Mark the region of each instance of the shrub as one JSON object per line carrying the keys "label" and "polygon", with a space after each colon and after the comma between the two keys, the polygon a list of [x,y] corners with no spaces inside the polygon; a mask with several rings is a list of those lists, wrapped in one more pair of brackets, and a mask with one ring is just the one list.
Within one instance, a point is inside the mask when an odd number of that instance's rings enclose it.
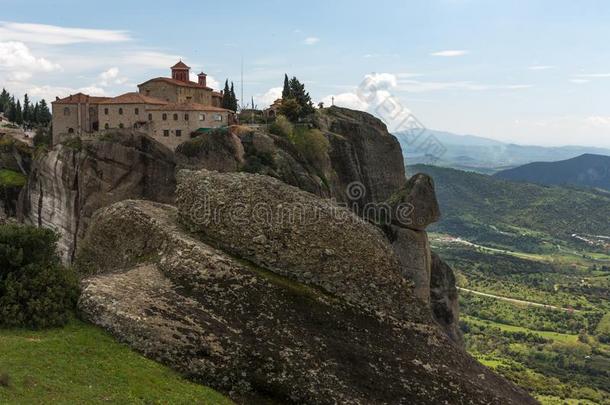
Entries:
{"label": "shrub", "polygon": [[305,127],[297,127],[295,131],[294,130],[293,142],[296,148],[313,167],[317,169],[320,174],[324,173],[328,167],[328,160],[327,155],[330,144],[328,140],[320,130],[316,129],[309,129]]}
{"label": "shrub", "polygon": [[11,382],[10,376],[6,373],[4,372],[0,372],[0,387],[9,387]]}
{"label": "shrub", "polygon": [[66,323],[75,306],[78,293],[76,278],[71,271],[62,266],[56,252],[57,236],[51,230],[27,226],[8,224],[0,226],[0,326],[41,328],[62,325]]}
{"label": "shrub", "polygon": [[286,116],[282,115],[278,115],[274,123],[270,125],[269,131],[273,134],[283,137],[290,140],[292,137],[294,128],[292,124]]}
{"label": "shrub", "polygon": [[33,138],[33,145],[36,147],[52,147],[52,134],[50,129],[41,127],[36,130],[36,134]]}

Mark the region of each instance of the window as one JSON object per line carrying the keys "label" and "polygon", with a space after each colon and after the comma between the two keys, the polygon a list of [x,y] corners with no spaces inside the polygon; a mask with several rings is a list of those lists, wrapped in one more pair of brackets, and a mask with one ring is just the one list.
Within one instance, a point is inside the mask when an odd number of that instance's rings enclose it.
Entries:
{"label": "window", "polygon": [[205,114],[201,113],[199,115],[199,121],[205,121]]}
{"label": "window", "polygon": [[192,97],[191,96],[187,96],[186,99],[187,101],[191,101]]}
{"label": "window", "polygon": [[119,129],[120,127],[121,129],[125,127],[124,126],[121,122],[119,125]]}
{"label": "window", "polygon": [[107,122],[104,126],[105,129],[109,129],[109,125]]}
{"label": "window", "polygon": [[214,120],[217,121],[222,121],[223,119],[222,115],[220,114],[215,114],[214,116]]}
{"label": "window", "polygon": [[166,121],[167,119],[167,115],[168,114],[164,113],[162,115],[162,120]]}
{"label": "window", "polygon": [[69,116],[70,115],[70,111],[69,107],[65,107],[63,111],[63,112],[65,116]]}
{"label": "window", "polygon": [[139,123],[134,123],[133,126],[134,129],[137,129],[139,127],[138,124]]}
{"label": "window", "polygon": [[73,134],[74,133],[74,129],[73,128],[69,128],[68,131],[69,134]]}
{"label": "window", "polygon": [[135,115],[139,115],[139,108],[135,108],[134,113],[135,111]]}
{"label": "window", "polygon": [[153,118],[152,113],[149,113],[148,116],[148,120],[151,121],[152,121]]}
{"label": "window", "polygon": [[186,113],[184,115],[184,120],[187,121],[189,120],[189,115],[190,114]]}
{"label": "window", "polygon": [[109,114],[109,109],[108,108],[104,108],[104,114],[107,115]]}
{"label": "window", "polygon": [[169,137],[169,130],[163,130],[163,136],[165,137]]}
{"label": "window", "polygon": [[173,118],[176,122],[178,119],[178,114],[174,113],[173,116]]}
{"label": "window", "polygon": [[121,108],[120,107],[118,111],[119,115],[123,115],[123,109]]}
{"label": "window", "polygon": [[183,131],[177,129],[176,131],[175,129],[175,133],[176,137],[180,137],[181,136],[181,132]]}
{"label": "window", "polygon": [[146,90],[146,95],[149,96],[150,94],[150,90]]}

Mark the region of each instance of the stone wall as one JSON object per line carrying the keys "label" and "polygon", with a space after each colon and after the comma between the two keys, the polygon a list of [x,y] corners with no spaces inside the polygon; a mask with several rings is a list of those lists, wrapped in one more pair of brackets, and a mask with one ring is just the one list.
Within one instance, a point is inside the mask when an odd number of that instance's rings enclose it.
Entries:
{"label": "stone wall", "polygon": [[147,96],[174,103],[177,102],[192,102],[207,105],[212,105],[212,91],[208,89],[183,86],[177,86],[160,80],[158,81],[149,81],[138,86],[139,88],[140,94]]}

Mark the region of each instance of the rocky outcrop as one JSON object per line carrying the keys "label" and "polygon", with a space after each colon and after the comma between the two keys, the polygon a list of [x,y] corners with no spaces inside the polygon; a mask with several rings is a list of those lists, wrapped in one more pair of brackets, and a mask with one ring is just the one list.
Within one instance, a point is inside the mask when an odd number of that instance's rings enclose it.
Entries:
{"label": "rocky outcrop", "polygon": [[[398,272],[398,261],[392,249],[379,229],[329,200],[320,198],[267,176],[238,173],[223,174],[207,171],[180,171],[176,201],[181,218],[191,232],[196,232],[211,244],[260,266],[303,283],[317,287],[350,303],[363,305],[370,309],[401,318],[412,309],[408,298],[412,296],[407,279]],[[412,252],[413,258],[423,253],[418,250]]]}
{"label": "rocky outcrop", "polygon": [[391,216],[389,219],[391,223],[397,226],[421,231],[425,230],[429,225],[440,219],[440,210],[436,196],[432,178],[425,174],[417,173],[408,179],[405,185],[396,193],[389,198],[388,202]]}
{"label": "rocky outcrop", "polygon": [[172,202],[175,188],[174,159],[172,152],[148,137],[134,133],[122,133],[114,135],[109,134],[96,140],[83,141],[73,140],[65,144],[60,144],[34,161],[23,200],[23,210],[26,222],[36,225],[55,229],[59,234],[58,248],[64,261],[71,262],[80,239],[84,236],[91,217],[97,209],[118,201],[129,198],[142,198],[165,202]]}
{"label": "rocky outcrop", "polygon": [[393,249],[399,260],[400,268],[400,273],[414,284],[413,292],[416,297],[426,303],[430,303],[431,252],[428,238],[426,232],[422,231],[417,231],[392,225],[387,231]]}
{"label": "rocky outcrop", "polygon": [[[239,403],[301,403],[322,404],[343,403],[364,404],[377,403],[400,404],[527,404],[536,402],[522,391],[478,363],[450,341],[429,318],[419,316],[423,311],[411,310],[402,321],[369,312],[324,289],[300,283],[293,272],[278,273],[213,247],[182,231],[176,220],[178,214],[174,207],[143,201],[123,201],[97,212],[81,245],[77,262],[79,270],[93,275],[84,280],[79,307],[85,317],[151,358],[167,364],[192,378],[226,392]],[[355,281],[357,277],[368,277],[366,273],[352,274],[346,269],[337,276],[359,289],[367,280]],[[353,240],[363,236],[352,231],[335,235],[339,239]],[[424,307],[417,301],[413,301],[413,307]],[[248,224],[243,224],[244,232],[249,233]]]}
{"label": "rocky outcrop", "polygon": [[33,148],[26,144],[8,135],[0,135],[0,218],[12,218],[20,216],[20,205],[19,200],[21,191],[25,184],[25,179],[29,172],[32,160]]}
{"label": "rocky outcrop", "polygon": [[458,345],[463,345],[463,338],[459,326],[459,317],[458,294],[455,277],[453,271],[436,253],[432,253],[432,258],[430,288],[430,302],[433,313],[435,319],[451,339]]}

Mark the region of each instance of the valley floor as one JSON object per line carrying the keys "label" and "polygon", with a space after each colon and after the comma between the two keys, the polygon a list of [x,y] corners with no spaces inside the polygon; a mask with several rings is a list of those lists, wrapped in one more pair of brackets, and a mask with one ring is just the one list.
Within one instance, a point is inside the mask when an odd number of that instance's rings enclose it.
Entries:
{"label": "valley floor", "polygon": [[610,404],[610,303],[609,298],[610,272],[600,269],[599,263],[608,259],[608,255],[586,252],[572,252],[562,255],[521,252],[514,248],[500,249],[462,241],[449,235],[431,233],[432,246],[455,270],[460,293],[461,326],[468,351],[481,362],[529,391],[544,404]]}
{"label": "valley floor", "polygon": [[127,346],[116,342],[111,336],[96,327],[74,319],[66,327],[40,331],[13,329],[0,329],[0,404],[72,404],[77,403],[98,404],[158,404],[162,403],[181,404],[232,404],[230,400],[212,389],[187,381],[175,372],[130,350]]}

